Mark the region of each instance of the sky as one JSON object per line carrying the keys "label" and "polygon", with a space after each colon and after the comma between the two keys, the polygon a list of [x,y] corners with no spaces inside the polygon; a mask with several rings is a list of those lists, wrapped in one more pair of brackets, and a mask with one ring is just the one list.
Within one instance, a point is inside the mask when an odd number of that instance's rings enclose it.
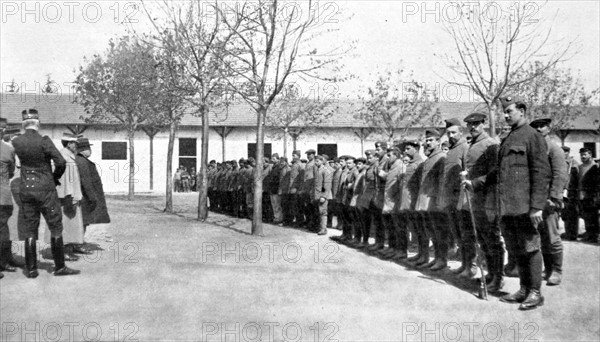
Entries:
{"label": "sky", "polygon": [[[127,20],[132,27],[143,30],[147,22],[144,13],[135,10],[134,1],[1,1],[0,36],[0,79],[3,91],[12,80],[28,91],[36,91],[45,83],[47,73],[61,87],[75,78],[75,70],[84,63],[84,57],[105,51],[110,38],[125,34],[127,26],[121,23]],[[453,53],[453,45],[447,34],[443,31],[441,21],[451,20],[446,1],[322,1],[320,18],[329,23],[337,32],[332,34],[330,41],[320,43],[325,45],[356,40],[356,49],[343,62],[348,73],[358,76],[356,80],[337,85],[335,89],[343,96],[352,96],[357,94],[376,71],[400,68],[411,71],[415,79],[450,96],[458,90],[449,87],[445,80],[452,75],[442,59],[435,54]],[[600,1],[550,1],[543,7],[531,2],[531,18],[539,21],[543,28],[552,25],[552,39],[576,39],[578,54],[561,65],[579,75],[588,90],[600,88]],[[460,100],[469,100],[475,96],[461,90]],[[326,90],[327,84],[319,83],[317,87]],[[510,6],[511,2],[502,2],[504,6]]]}

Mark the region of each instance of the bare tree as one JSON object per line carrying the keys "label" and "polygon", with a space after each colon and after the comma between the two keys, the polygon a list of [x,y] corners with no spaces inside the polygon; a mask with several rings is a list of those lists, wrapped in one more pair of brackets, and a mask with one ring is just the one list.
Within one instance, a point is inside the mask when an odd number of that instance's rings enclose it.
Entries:
{"label": "bare tree", "polygon": [[[217,2],[212,4],[199,0],[187,2],[163,0],[151,4],[142,1],[143,8],[148,18],[155,30],[153,38],[159,47],[169,51],[170,56],[182,70],[184,76],[187,81],[179,85],[183,92],[191,92],[195,95],[185,97],[190,105],[198,110],[194,113],[202,118],[202,137],[200,175],[199,179],[198,220],[205,221],[208,215],[207,197],[208,187],[207,169],[208,161],[209,115],[211,108],[217,107],[228,101],[224,91],[223,78],[228,76],[223,64],[226,43],[233,34],[222,28],[222,21]],[[175,132],[177,125],[176,120],[174,116],[170,130]],[[155,13],[159,13],[164,19],[160,20],[154,17]],[[170,140],[170,153],[172,157],[172,144]]]}
{"label": "bare tree", "polygon": [[263,235],[262,218],[262,177],[264,146],[264,124],[271,106],[284,87],[290,80],[316,78],[332,81],[337,79],[322,76],[322,68],[329,67],[336,72],[336,63],[351,46],[344,48],[334,47],[327,51],[320,52],[308,45],[319,37],[333,29],[330,23],[315,15],[314,7],[319,5],[312,1],[288,3],[282,3],[278,0],[266,1],[260,0],[255,2],[236,3],[236,7],[229,10],[220,9],[225,24],[234,37],[229,47],[225,62],[234,77],[227,79],[229,88],[252,106],[257,114],[257,128],[256,171],[254,177],[254,212],[252,226],[252,235]]}
{"label": "bare tree", "polygon": [[[548,70],[539,77],[533,78],[528,82],[521,84],[518,90],[520,97],[524,99],[529,106],[529,111],[533,118],[552,118],[552,132],[560,138],[563,146],[567,137],[574,128],[575,120],[589,116],[588,110],[593,100],[597,99],[600,89],[595,89],[590,92],[586,90],[579,78],[575,77],[571,69],[552,68]],[[516,78],[528,78],[528,75],[539,74],[538,68],[543,68],[543,63],[535,61],[521,71],[522,75],[515,75]],[[600,118],[596,117],[594,122],[597,127],[590,127],[590,131],[600,132]]]}
{"label": "bare tree", "polygon": [[322,99],[309,96],[304,96],[297,87],[292,84],[286,87],[280,96],[271,104],[269,115],[266,119],[266,126],[278,128],[278,132],[272,135],[276,138],[283,138],[284,147],[283,156],[287,157],[288,134],[292,139],[293,145],[293,150],[296,150],[296,143],[299,136],[312,128],[320,125],[328,120],[338,108],[336,98],[332,96],[326,96]]}
{"label": "bare tree", "polygon": [[[541,76],[558,63],[567,60],[577,53],[574,47],[576,41],[567,39],[552,40],[552,24],[536,18],[544,5],[536,2],[512,2],[508,3],[479,1],[477,2],[461,2],[455,3],[460,15],[456,21],[444,22],[444,29],[454,42],[456,55],[445,53],[440,56],[454,74],[450,83],[469,89],[486,104],[489,116],[491,134],[495,136],[495,115],[499,98],[505,93],[515,91],[518,86]],[[539,66],[534,74],[526,74],[521,72],[530,60],[540,60]]]}
{"label": "bare tree", "polygon": [[398,133],[404,137],[410,128],[421,126],[427,124],[434,126],[441,124],[441,114],[436,106],[437,98],[435,93],[428,93],[423,90],[423,86],[413,80],[411,75],[407,78],[403,77],[404,70],[380,72],[374,85],[367,88],[366,95],[359,95],[360,107],[355,114],[355,118],[363,121],[369,126],[375,128],[386,137],[390,143],[394,141]]}

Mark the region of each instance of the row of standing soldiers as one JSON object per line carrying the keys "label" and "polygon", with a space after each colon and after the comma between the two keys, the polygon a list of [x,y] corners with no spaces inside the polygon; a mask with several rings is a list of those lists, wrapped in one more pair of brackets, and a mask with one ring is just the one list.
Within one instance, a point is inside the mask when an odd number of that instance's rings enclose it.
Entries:
{"label": "row of standing soldiers", "polygon": [[[484,129],[487,114],[473,113],[464,118],[471,140],[467,143],[460,120],[452,119],[445,121],[449,150],[445,153],[441,147],[442,134],[433,128],[425,131],[424,159],[419,152],[421,145],[418,141],[404,141],[388,147],[385,142],[376,142],[376,149],[365,151],[366,158],[343,156],[337,160],[337,169],[327,167],[327,156],[315,156],[315,150],[306,151],[308,160],[300,160],[300,151],[294,151],[291,165],[275,154],[270,163],[265,163],[263,175],[264,198],[272,203],[263,205],[264,211],[273,208],[274,223],[312,228],[321,234],[326,234],[327,206],[331,208],[342,224],[342,235],[333,239],[350,246],[367,250],[385,259],[400,260],[407,259],[416,267],[439,271],[447,269],[448,255],[460,250],[461,267],[452,271],[466,278],[483,278],[477,267],[477,243],[487,268],[485,278],[491,293],[503,289],[505,273],[519,273],[520,291],[501,297],[502,302],[520,303],[520,310],[528,310],[544,304],[544,298],[541,294],[542,276],[550,286],[561,284],[563,255],[561,238],[558,232],[558,219],[562,209],[577,207],[586,223],[587,237],[591,242],[598,238],[598,212],[600,200],[600,170],[591,160],[591,151],[585,148],[580,151],[584,167],[579,166],[575,171],[562,150],[548,136],[551,119],[536,120],[527,125],[525,104],[510,97],[501,98],[507,124],[512,128],[498,140],[489,136]],[[242,167],[238,170],[235,162],[229,162],[220,168],[211,167],[209,174],[209,194],[212,207],[234,214],[252,214],[254,159],[241,160]],[[409,230],[416,238],[419,252],[408,259]],[[283,204],[283,213],[278,212],[278,198]],[[430,242],[434,250],[434,259],[430,260]],[[375,237],[374,244],[368,244],[371,234]],[[568,234],[578,228],[567,227]],[[509,260],[505,268],[505,249]],[[571,216],[567,225],[573,225]]]}

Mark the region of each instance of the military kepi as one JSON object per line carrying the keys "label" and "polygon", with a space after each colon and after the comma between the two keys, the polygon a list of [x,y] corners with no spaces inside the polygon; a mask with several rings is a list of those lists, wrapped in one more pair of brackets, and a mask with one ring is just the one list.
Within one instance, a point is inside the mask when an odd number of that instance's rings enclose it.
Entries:
{"label": "military kepi", "polygon": [[541,118],[543,119],[539,119],[533,120],[530,124],[530,126],[535,128],[536,127],[540,127],[549,126],[552,120],[549,118]]}
{"label": "military kepi", "polygon": [[487,115],[482,113],[475,112],[468,115],[463,121],[469,123],[481,122],[485,122]]}
{"label": "military kepi", "polygon": [[37,110],[35,109],[27,109],[22,111],[22,120],[34,119],[39,120],[39,114]]}
{"label": "military kepi", "polygon": [[459,126],[460,128],[461,124],[460,121],[456,118],[445,119],[446,124],[446,128],[448,128],[454,126]]}
{"label": "military kepi", "polygon": [[435,137],[435,138],[439,138],[441,136],[438,130],[434,129],[427,129],[425,133],[426,138]]}
{"label": "military kepi", "polygon": [[316,154],[316,151],[314,149],[310,149],[306,151],[305,154]]}

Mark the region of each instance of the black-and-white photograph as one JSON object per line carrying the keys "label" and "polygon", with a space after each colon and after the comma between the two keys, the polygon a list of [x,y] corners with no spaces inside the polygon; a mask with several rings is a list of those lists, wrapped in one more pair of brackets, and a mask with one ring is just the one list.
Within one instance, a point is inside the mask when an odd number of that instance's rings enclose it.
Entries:
{"label": "black-and-white photograph", "polygon": [[416,1],[352,0],[115,0],[75,1],[0,0],[0,341],[53,341],[384,342],[398,341],[465,342],[600,341],[600,1],[438,0]]}

